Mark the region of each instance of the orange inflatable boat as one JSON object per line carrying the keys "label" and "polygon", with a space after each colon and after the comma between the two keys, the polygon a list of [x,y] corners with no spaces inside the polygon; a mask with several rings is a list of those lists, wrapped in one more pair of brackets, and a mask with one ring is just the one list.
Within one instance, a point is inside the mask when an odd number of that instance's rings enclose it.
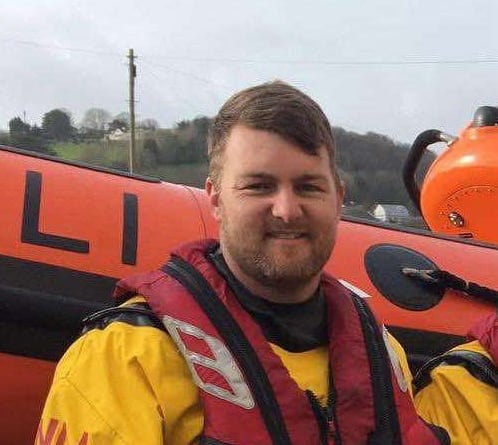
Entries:
{"label": "orange inflatable boat", "polygon": [[[153,179],[82,165],[6,147],[0,147],[0,188],[2,192],[0,204],[0,444],[29,444],[33,441],[42,407],[56,362],[79,332],[83,317],[110,304],[110,295],[116,280],[131,273],[157,268],[166,260],[171,249],[182,241],[216,236],[217,228],[209,213],[204,192],[191,187],[166,183]],[[457,213],[470,224],[471,195],[478,196],[477,187],[488,187],[483,193],[496,199],[497,170],[491,175],[476,174],[476,179],[447,192],[452,187],[446,183],[447,193],[438,204],[434,193],[443,186],[431,184],[431,171],[425,186],[431,190],[420,190],[413,179],[420,153],[433,141],[426,138],[410,154],[404,175],[415,199],[440,220],[446,218],[443,226],[435,224],[434,230],[440,234],[347,217],[341,221],[336,249],[327,269],[351,288],[365,296],[373,309],[404,345],[414,365],[462,341],[468,327],[480,317],[494,310],[492,289],[498,289],[498,249],[496,245],[478,242],[467,234],[477,231],[474,225],[444,231],[450,213]],[[491,291],[474,297],[451,286],[451,280],[442,284],[428,275],[426,271],[442,271]],[[470,128],[448,150],[456,150],[466,137],[473,138],[480,129]],[[497,144],[492,141],[496,161]],[[424,200],[428,192],[432,206]],[[470,153],[483,145],[478,142]],[[464,236],[450,237],[444,232]],[[489,157],[482,162],[490,163]]]}

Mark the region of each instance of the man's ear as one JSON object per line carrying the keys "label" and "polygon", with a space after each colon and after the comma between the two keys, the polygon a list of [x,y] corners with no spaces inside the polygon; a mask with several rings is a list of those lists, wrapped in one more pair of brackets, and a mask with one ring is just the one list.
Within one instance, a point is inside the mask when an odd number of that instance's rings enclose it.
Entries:
{"label": "man's ear", "polygon": [[216,221],[220,222],[221,219],[220,200],[219,192],[210,177],[207,177],[205,184],[205,190],[207,194],[211,212]]}

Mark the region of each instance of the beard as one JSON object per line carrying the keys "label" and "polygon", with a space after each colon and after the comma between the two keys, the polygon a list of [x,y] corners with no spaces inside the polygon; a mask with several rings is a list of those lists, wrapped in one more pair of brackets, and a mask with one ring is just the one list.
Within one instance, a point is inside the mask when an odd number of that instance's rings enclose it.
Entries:
{"label": "beard", "polygon": [[[281,289],[293,289],[306,284],[320,273],[328,260],[332,251],[335,237],[332,225],[323,233],[316,233],[303,223],[285,224],[274,220],[257,227],[253,226],[234,227],[228,222],[227,218],[223,218],[223,222],[221,226],[221,240],[224,250],[233,260],[243,273],[266,287],[275,287]],[[286,243],[274,236],[280,231],[288,231],[303,234],[297,243]]]}

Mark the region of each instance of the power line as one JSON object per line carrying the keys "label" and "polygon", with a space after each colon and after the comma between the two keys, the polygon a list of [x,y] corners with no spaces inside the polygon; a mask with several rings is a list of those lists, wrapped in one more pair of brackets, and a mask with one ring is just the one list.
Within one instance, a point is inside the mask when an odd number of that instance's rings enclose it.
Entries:
{"label": "power line", "polygon": [[[189,96],[185,95],[182,96],[180,101],[176,100],[171,100],[170,94],[167,96],[163,96],[162,99],[164,101],[168,104],[175,106],[180,102],[185,105],[185,103],[194,109],[196,105],[190,98]],[[164,74],[160,75],[153,70],[149,68],[143,72],[142,78],[150,77],[151,76],[158,80],[162,81],[165,79]],[[178,95],[179,93],[178,89],[172,89],[172,93]],[[140,90],[139,93],[140,95]]]}
{"label": "power line", "polygon": [[201,82],[209,84],[226,89],[230,89],[230,87],[228,86],[205,78],[189,72],[177,69],[170,66],[162,65],[148,61],[147,59],[141,58],[142,62],[146,64],[156,68],[160,68],[174,72],[186,76],[190,77]]}
{"label": "power line", "polygon": [[12,43],[40,48],[69,51],[70,52],[76,52],[92,54],[101,56],[105,56],[122,57],[121,53],[107,51],[87,49],[88,48],[80,48],[68,47],[50,44],[41,43],[32,41],[24,40],[20,40],[4,38],[0,38],[0,42],[8,43]]}
{"label": "power line", "polygon": [[205,58],[183,57],[176,57],[154,56],[157,59],[175,61],[194,62],[231,63],[260,64],[316,65],[358,66],[373,66],[377,65],[381,66],[388,65],[451,65],[474,64],[491,64],[498,63],[498,58],[476,59],[429,59],[385,60],[359,60],[355,61],[343,60],[334,60],[278,59],[269,60],[234,58]]}
{"label": "power line", "polygon": [[[421,58],[383,60],[338,60],[316,59],[266,59],[234,58],[200,57],[176,56],[164,56],[160,55],[146,54],[145,57],[149,59],[201,63],[218,63],[251,64],[294,65],[319,65],[342,66],[385,66],[408,65],[456,65],[487,64],[494,64],[498,63],[498,58],[474,58],[452,59]],[[85,53],[103,56],[122,57],[121,53],[83,48],[68,47],[31,41],[6,38],[0,38],[0,42],[12,43],[35,47]],[[205,79],[198,77],[198,79],[210,82]],[[189,73],[184,72],[183,74],[194,76]],[[174,70],[170,67],[162,67]]]}

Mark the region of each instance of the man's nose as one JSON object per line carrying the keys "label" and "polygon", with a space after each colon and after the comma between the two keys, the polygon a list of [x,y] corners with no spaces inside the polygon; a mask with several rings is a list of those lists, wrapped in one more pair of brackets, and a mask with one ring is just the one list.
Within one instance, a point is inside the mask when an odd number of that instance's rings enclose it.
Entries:
{"label": "man's nose", "polygon": [[272,210],[272,214],[275,218],[279,218],[286,223],[290,222],[301,217],[303,213],[299,197],[295,194],[293,190],[282,189],[277,192],[273,197]]}

